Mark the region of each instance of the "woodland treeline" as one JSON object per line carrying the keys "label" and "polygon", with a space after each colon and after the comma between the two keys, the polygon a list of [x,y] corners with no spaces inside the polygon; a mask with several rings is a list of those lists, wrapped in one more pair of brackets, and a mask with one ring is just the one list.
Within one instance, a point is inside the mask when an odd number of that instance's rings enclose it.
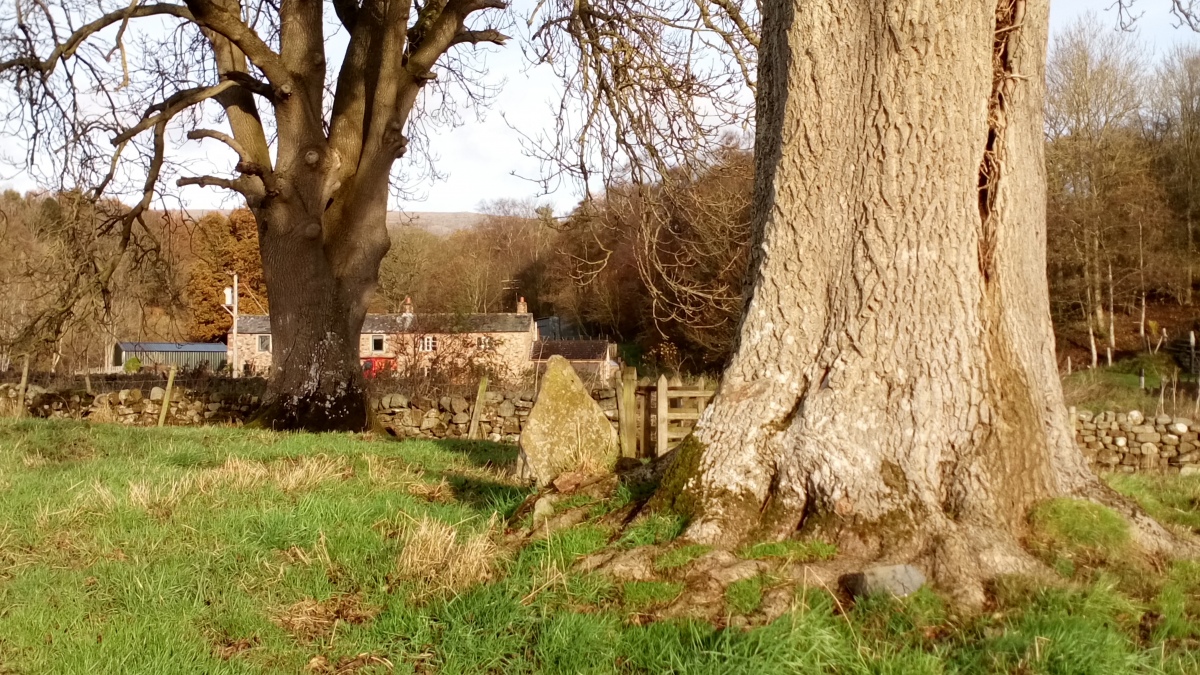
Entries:
{"label": "woodland treeline", "polygon": [[[556,217],[533,199],[485,203],[483,223],[442,237],[408,225],[392,230],[393,245],[382,265],[373,311],[397,313],[408,296],[420,312],[511,312],[522,295],[538,317],[557,316],[584,335],[607,337],[629,345],[645,361],[667,368],[715,371],[727,356],[734,338],[751,248],[751,207],[754,163],[748,138],[731,136],[711,151],[703,167],[653,184],[627,181],[583,200],[567,217]],[[1186,330],[1197,298],[1197,229],[1200,219],[1200,46],[1180,46],[1151,59],[1134,34],[1116,31],[1096,18],[1086,18],[1053,40],[1050,54],[1045,132],[1048,181],[1048,266],[1053,316],[1061,348],[1096,353],[1129,351],[1160,339],[1163,329]],[[243,312],[268,311],[254,219],[246,210],[188,219],[172,212],[147,214],[132,234],[131,252],[109,270],[104,208],[67,195],[19,195],[9,191],[0,203],[0,370],[13,353],[32,352],[45,368],[99,366],[101,343],[127,339],[223,340],[231,319],[218,303],[233,271],[239,272]]]}

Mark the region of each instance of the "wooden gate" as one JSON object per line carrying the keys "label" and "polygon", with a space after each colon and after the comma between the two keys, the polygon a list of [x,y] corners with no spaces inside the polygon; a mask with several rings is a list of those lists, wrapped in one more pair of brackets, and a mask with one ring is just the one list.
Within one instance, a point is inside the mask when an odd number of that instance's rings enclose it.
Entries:
{"label": "wooden gate", "polygon": [[638,386],[636,369],[629,367],[622,370],[621,385],[617,396],[620,441],[622,454],[629,457],[646,457],[661,456],[675,447],[690,433],[715,395],[715,391],[706,388],[703,381],[685,386],[677,380],[672,383],[664,374],[659,377],[656,384]]}

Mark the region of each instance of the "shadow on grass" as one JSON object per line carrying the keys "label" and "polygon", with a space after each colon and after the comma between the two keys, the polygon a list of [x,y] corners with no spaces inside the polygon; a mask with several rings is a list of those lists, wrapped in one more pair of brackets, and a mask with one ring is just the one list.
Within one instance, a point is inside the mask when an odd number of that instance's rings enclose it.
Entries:
{"label": "shadow on grass", "polygon": [[519,451],[517,446],[513,445],[484,441],[452,440],[448,439],[433,442],[439,447],[453,453],[464,455],[476,466],[501,470],[510,470],[515,467]]}
{"label": "shadow on grass", "polygon": [[487,480],[447,471],[444,477],[453,490],[455,499],[459,502],[480,510],[491,510],[497,512],[506,519],[511,517],[523,502],[531,493],[531,489]]}
{"label": "shadow on grass", "polygon": [[[506,518],[510,517],[530,493],[528,488],[494,481],[449,470],[444,473],[444,477],[451,486],[458,501],[476,508],[497,511]],[[474,466],[500,472],[511,472],[515,470],[519,451],[517,446],[487,441],[472,441],[447,439],[433,442],[441,449],[464,457]]]}

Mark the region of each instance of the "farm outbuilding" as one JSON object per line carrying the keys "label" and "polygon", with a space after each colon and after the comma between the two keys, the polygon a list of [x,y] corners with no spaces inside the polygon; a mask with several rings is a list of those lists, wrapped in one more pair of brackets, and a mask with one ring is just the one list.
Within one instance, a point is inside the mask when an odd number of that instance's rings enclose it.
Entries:
{"label": "farm outbuilding", "polygon": [[136,358],[143,368],[164,367],[176,366],[180,370],[196,369],[203,366],[214,372],[225,367],[227,347],[221,343],[126,342],[117,342],[114,347],[110,368],[110,372],[121,372],[130,359]]}

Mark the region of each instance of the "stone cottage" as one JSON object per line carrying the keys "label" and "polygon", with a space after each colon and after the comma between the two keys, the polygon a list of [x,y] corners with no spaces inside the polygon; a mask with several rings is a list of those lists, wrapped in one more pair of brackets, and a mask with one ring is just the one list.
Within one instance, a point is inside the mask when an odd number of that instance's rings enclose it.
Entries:
{"label": "stone cottage", "polygon": [[[525,375],[532,366],[531,355],[538,340],[537,324],[522,298],[515,313],[471,314],[416,314],[411,311],[412,304],[407,302],[402,314],[372,314],[365,318],[361,332],[359,349],[365,372],[372,375],[392,370],[409,375],[416,370],[427,372],[433,370],[452,375],[457,371],[467,374],[485,370],[501,378],[516,378]],[[269,315],[241,315],[238,320],[237,349],[229,351],[234,367],[244,372],[267,373],[270,367],[273,349]]]}

